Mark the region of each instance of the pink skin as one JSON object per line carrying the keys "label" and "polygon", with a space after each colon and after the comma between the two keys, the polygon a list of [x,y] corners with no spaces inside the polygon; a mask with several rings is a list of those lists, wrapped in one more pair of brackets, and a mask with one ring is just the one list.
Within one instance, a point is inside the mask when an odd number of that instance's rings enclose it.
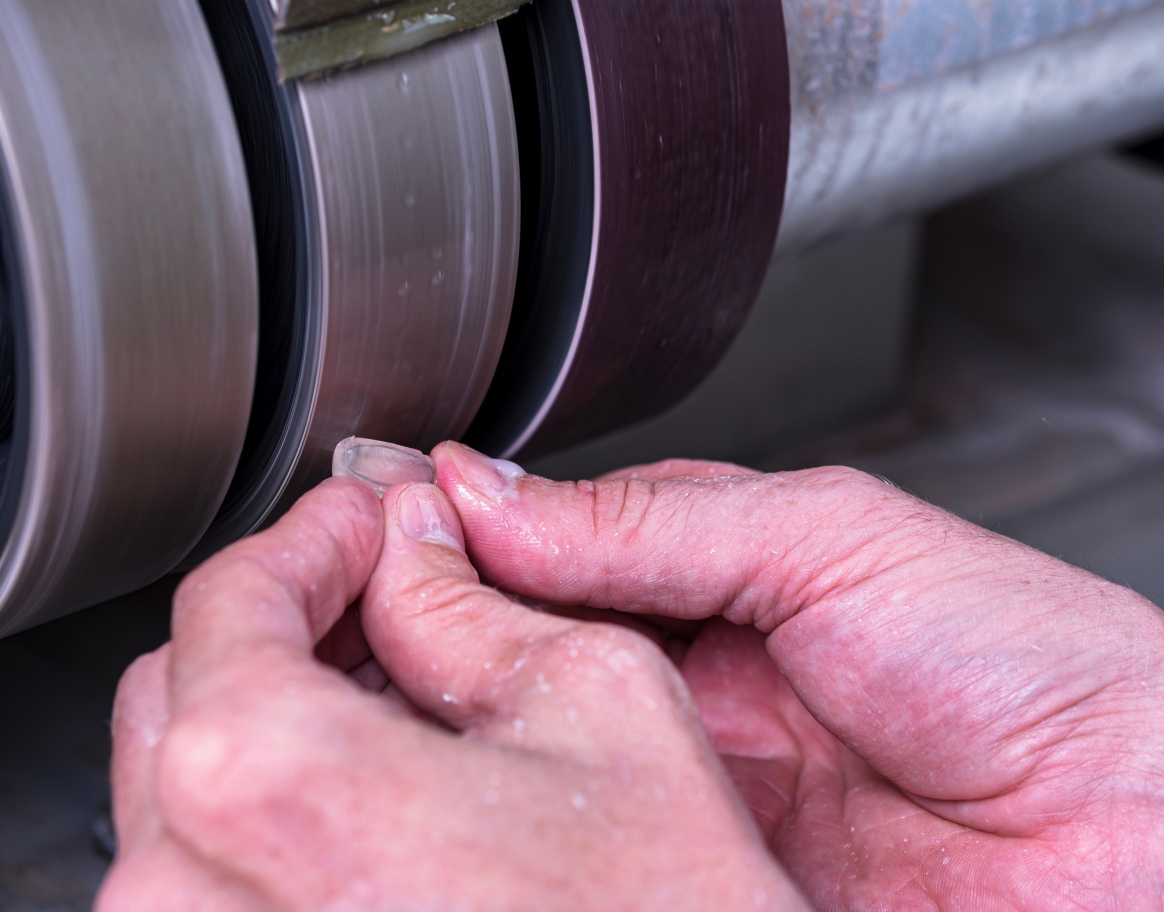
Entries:
{"label": "pink skin", "polygon": [[[465,448],[446,444],[434,451],[439,484],[392,487],[382,503],[352,481],[326,482],[271,530],[233,547],[191,574],[175,599],[174,642],[127,671],[114,712],[114,800],[121,852],[99,898],[98,910],[588,909],[803,909],[793,881],[818,909],[1161,908],[1164,885],[1164,617],[1135,594],[974,527],[854,471],[829,469],[762,477],[735,466],[677,461],[630,470],[596,483],[558,484],[495,466]],[[680,672],[639,632],[531,609],[478,582],[462,543],[484,579],[520,597],[594,615],[611,610],[705,624],[681,659]]]}
{"label": "pink skin", "polygon": [[444,444],[434,452],[439,482],[459,512],[473,562],[486,580],[525,597],[674,618],[715,618],[693,642],[680,667],[707,730],[776,856],[817,909],[1159,909],[1164,907],[1164,615],[1145,598],[951,516],[869,476],[841,468],[762,476],[715,463],[649,466],[601,482],[557,483],[493,471],[486,460],[460,446]]}
{"label": "pink skin", "polygon": [[531,609],[479,583],[463,549],[461,524],[444,494],[430,484],[393,486],[381,502],[357,482],[337,478],[306,495],[276,527],[226,550],[187,577],[175,598],[173,643],[135,663],[122,681],[114,712],[114,812],[121,850],[97,900],[98,912],[438,910],[798,909],[807,907],[773,859],[700,727],[694,706],[674,665],[648,639],[623,627],[569,619]]}

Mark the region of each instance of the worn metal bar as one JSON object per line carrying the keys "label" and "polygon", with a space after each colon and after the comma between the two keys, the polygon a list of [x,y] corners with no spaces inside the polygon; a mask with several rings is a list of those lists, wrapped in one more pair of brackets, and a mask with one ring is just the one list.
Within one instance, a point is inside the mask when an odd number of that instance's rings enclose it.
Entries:
{"label": "worn metal bar", "polygon": [[275,48],[282,80],[290,80],[315,77],[395,56],[464,30],[488,24],[510,14],[528,0],[275,0],[276,31]]}

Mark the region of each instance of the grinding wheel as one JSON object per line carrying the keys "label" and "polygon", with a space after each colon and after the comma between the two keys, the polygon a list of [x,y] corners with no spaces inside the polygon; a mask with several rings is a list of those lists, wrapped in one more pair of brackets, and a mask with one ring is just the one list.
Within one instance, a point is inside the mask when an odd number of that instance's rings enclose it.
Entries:
{"label": "grinding wheel", "polygon": [[262,313],[258,390],[244,457],[227,502],[192,561],[261,526],[329,472],[334,445],[349,435],[386,439],[423,449],[464,432],[485,395],[502,350],[512,302],[518,259],[520,203],[516,132],[505,62],[496,26],[487,26],[399,58],[317,80],[279,85],[271,46],[272,14],[265,0],[228,3],[206,0],[202,4],[227,76],[247,155],[259,243]]}
{"label": "grinding wheel", "polygon": [[228,99],[210,40],[194,0],[134,4],[115,0],[0,0],[0,247],[3,311],[3,397],[0,588],[0,635],[140,587],[170,570],[202,536],[224,496],[242,447],[254,376],[257,327],[255,256],[244,166]]}
{"label": "grinding wheel", "polygon": [[656,414],[685,396],[718,362],[746,318],[771,260],[783,203],[789,140],[788,66],[781,3],[746,0],[577,0],[530,4],[502,24],[520,118],[523,183],[523,252],[512,328],[495,382],[469,434],[469,441],[492,454],[535,456]]}

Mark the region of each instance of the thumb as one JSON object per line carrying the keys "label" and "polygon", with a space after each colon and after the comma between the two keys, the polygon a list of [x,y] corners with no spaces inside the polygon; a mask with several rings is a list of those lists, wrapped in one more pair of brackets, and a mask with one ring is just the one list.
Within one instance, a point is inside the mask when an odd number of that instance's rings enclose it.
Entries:
{"label": "thumb", "polygon": [[535,610],[481,584],[465,553],[458,517],[443,493],[431,484],[409,484],[390,488],[384,497],[385,533],[383,554],[362,601],[361,619],[372,651],[397,685],[417,705],[455,729],[521,747],[590,758],[656,751],[671,756],[681,750],[705,763],[707,752],[690,699],[676,668],[650,640],[627,628],[581,621]]}

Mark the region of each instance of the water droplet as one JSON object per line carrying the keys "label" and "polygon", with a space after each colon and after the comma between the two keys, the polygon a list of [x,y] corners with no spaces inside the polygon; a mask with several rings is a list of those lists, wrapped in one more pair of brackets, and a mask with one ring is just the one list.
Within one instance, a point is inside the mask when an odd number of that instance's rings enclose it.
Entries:
{"label": "water droplet", "polygon": [[437,246],[430,249],[429,254],[430,258],[433,262],[437,262],[441,260],[443,256],[443,248]]}
{"label": "water droplet", "polygon": [[451,694],[447,693],[442,693],[442,702],[449,704],[457,704],[458,700]]}
{"label": "water droplet", "polygon": [[415,142],[413,135],[408,132],[404,132],[400,138],[401,147],[406,151],[414,150]]}
{"label": "water droplet", "polygon": [[408,95],[410,91],[410,79],[409,75],[406,71],[402,71],[397,78],[397,83],[398,89],[402,95]]}
{"label": "water droplet", "polygon": [[444,274],[442,270],[437,270],[432,276],[430,281],[432,286],[436,287],[442,284],[444,280]]}
{"label": "water droplet", "polygon": [[587,800],[583,794],[575,792],[570,797],[571,804],[575,810],[580,811],[584,810],[587,805]]}
{"label": "water droplet", "polygon": [[411,285],[409,281],[405,279],[399,286],[397,292],[400,297],[405,297],[411,292]]}
{"label": "water droplet", "polygon": [[406,207],[412,208],[416,202],[416,195],[414,191],[410,189],[411,190],[406,191],[403,197],[403,201]]}

